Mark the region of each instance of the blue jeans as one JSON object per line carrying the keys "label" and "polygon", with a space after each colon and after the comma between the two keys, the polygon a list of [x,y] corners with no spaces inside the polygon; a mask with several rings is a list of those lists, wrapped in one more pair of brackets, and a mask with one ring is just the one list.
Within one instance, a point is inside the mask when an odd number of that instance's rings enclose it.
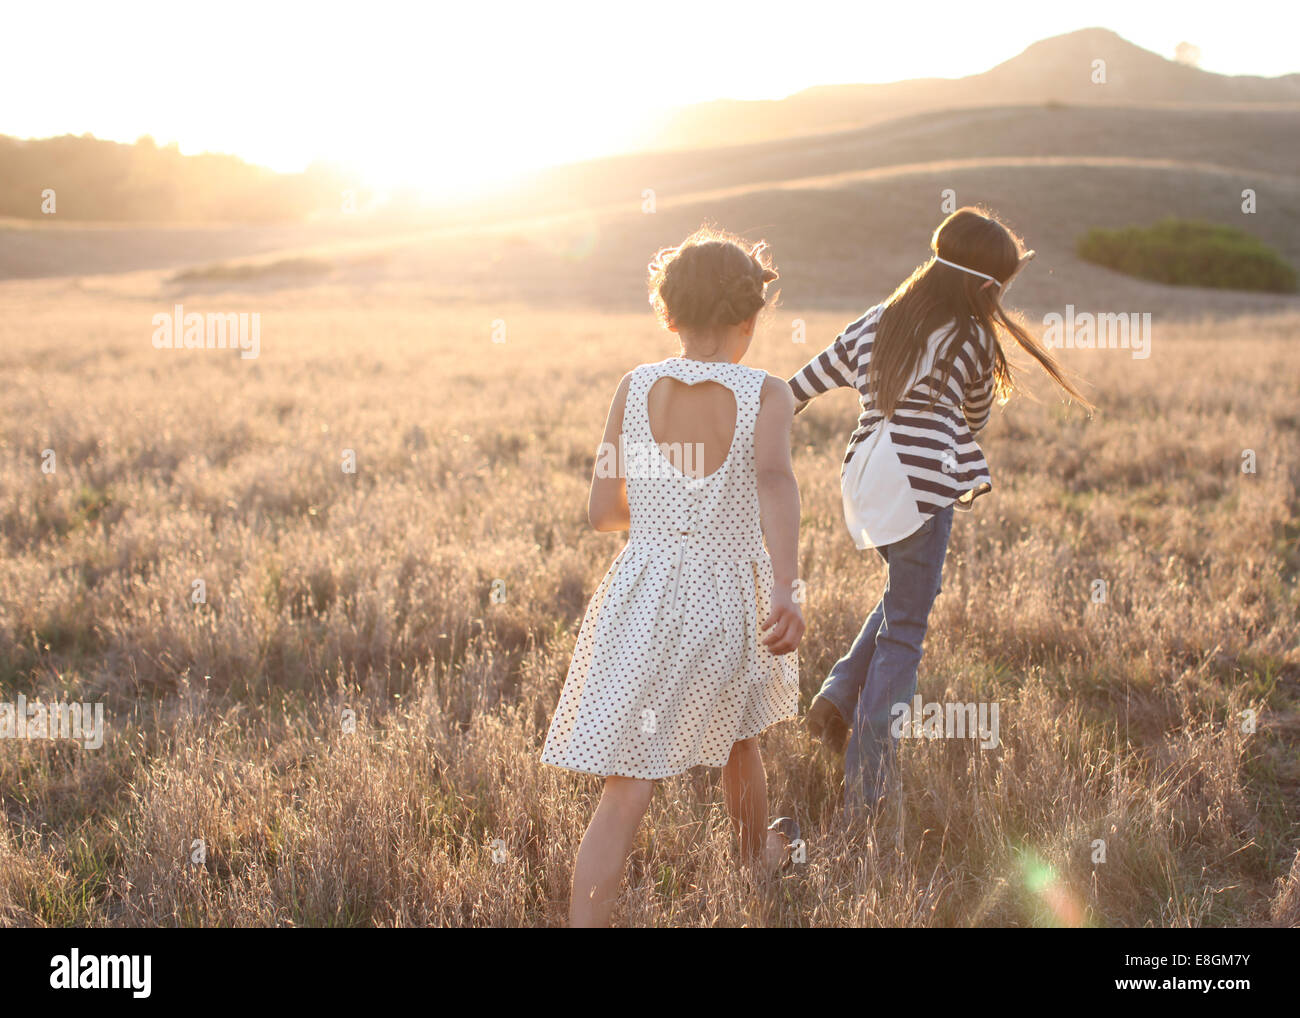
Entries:
{"label": "blue jeans", "polygon": [[876,549],[887,564],[887,587],[846,655],[836,663],[819,694],[833,704],[852,729],[845,756],[845,810],[851,813],[879,803],[893,769],[897,741],[890,734],[892,708],[897,704],[910,702],[916,691],[918,669],[931,606],[941,589],[941,574],[952,523],[953,507],[947,506],[905,539]]}

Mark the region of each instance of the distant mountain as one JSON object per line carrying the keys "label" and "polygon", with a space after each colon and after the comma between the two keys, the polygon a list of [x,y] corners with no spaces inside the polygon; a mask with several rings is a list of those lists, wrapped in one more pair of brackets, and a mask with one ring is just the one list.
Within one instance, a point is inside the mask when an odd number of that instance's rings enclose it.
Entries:
{"label": "distant mountain", "polygon": [[[1300,104],[1300,73],[1274,78],[1220,75],[1169,60],[1131,43],[1109,29],[1089,28],[1035,42],[1019,55],[984,72],[957,79],[920,79],[884,84],[817,86],[780,100],[761,101],[722,100],[681,108],[656,123],[642,139],[646,149],[674,149],[735,144],[862,127],[882,120],[941,108],[1052,103],[1095,105],[1189,104],[1219,106]],[[1105,84],[1093,83],[1093,61],[1105,60]]]}
{"label": "distant mountain", "polygon": [[130,145],[99,139],[87,134],[38,139],[21,139],[0,135],[0,217],[50,221],[146,221],[164,223],[245,222],[296,222],[322,210],[338,211],[345,188],[360,189],[328,165],[315,164],[302,173],[280,174],[231,156],[214,154],[182,155],[175,145],[159,146],[147,136]]}
{"label": "distant mountain", "polygon": [[[24,140],[0,136],[0,219],[177,223],[298,223],[315,219],[385,219],[402,230],[422,219],[442,225],[472,225],[640,200],[648,186],[664,201],[718,189],[937,160],[1051,155],[1138,156],[1218,163],[1289,175],[1295,165],[1295,135],[1284,127],[1274,135],[1263,122],[1236,123],[1243,110],[1286,126],[1300,109],[1300,73],[1276,78],[1219,75],[1164,59],[1104,29],[1086,29],[1036,42],[1021,54],[984,72],[959,79],[919,79],[887,84],[820,86],[770,102],[717,101],[680,109],[649,129],[642,150],[534,172],[485,198],[421,210],[413,198],[373,210],[357,181],[327,166],[314,165],[301,174],[278,174],[227,155],[186,155],[145,138],[129,146],[87,136]],[[367,213],[361,217],[341,216],[345,194]],[[1092,84],[1093,60],[1106,61],[1106,84]],[[51,216],[44,205],[47,189],[54,192],[58,211]]]}

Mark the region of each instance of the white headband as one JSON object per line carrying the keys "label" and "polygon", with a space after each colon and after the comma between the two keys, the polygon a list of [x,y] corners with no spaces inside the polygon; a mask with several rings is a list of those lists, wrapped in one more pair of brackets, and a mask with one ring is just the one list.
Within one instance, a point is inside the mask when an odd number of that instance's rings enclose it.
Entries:
{"label": "white headband", "polygon": [[946,260],[935,254],[934,260],[957,269],[993,282],[1000,288],[1004,284],[993,276]]}

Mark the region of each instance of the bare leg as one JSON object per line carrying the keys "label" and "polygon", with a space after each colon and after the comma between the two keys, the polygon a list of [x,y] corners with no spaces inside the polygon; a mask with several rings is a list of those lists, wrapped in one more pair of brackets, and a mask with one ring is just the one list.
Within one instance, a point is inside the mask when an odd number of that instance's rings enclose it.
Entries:
{"label": "bare leg", "polygon": [[768,805],[765,772],[757,739],[752,738],[735,742],[723,772],[724,791],[727,809],[740,844],[742,859],[749,865],[759,867],[765,872],[773,872],[785,860],[786,840],[783,835],[768,830]]}
{"label": "bare leg", "polygon": [[587,829],[576,857],[571,894],[570,927],[607,927],[637,830],[651,799],[654,783],[648,780],[612,776],[607,778],[598,807]]}

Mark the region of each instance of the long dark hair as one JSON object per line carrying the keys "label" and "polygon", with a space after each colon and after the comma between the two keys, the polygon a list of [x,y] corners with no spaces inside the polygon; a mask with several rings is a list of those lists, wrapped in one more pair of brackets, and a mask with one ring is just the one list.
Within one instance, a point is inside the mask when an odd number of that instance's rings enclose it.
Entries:
{"label": "long dark hair", "polygon": [[[878,410],[888,418],[905,395],[905,387],[924,354],[929,335],[949,325],[953,333],[937,363],[941,364],[940,384],[931,392],[931,406],[945,387],[953,368],[953,353],[968,339],[981,349],[977,327],[992,339],[992,367],[995,397],[1003,404],[1014,390],[1013,378],[1000,338],[1007,334],[1039,363],[1056,384],[1090,411],[1093,407],[1065,375],[1059,364],[1044,346],[1004,311],[1000,300],[1001,286],[933,259],[918,267],[887,299],[878,322],[871,353],[868,384]],[[935,256],[993,277],[1004,285],[1014,273],[1024,250],[1022,240],[988,211],[967,206],[950,214],[933,233],[930,245]]]}

